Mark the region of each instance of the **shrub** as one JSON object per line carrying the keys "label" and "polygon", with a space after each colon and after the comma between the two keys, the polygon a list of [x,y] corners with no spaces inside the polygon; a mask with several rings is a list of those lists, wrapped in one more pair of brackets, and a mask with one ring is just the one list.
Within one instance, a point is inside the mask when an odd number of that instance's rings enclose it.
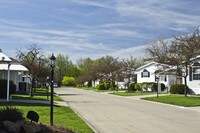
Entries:
{"label": "shrub", "polygon": [[185,86],[184,84],[174,84],[176,85],[172,85],[170,88],[170,93],[173,94],[184,94]]}
{"label": "shrub", "polygon": [[102,82],[103,83],[97,84],[96,89],[101,90],[107,90],[109,88],[106,87],[106,83]]}
{"label": "shrub", "polygon": [[26,118],[23,117],[23,113],[19,110],[17,108],[11,107],[7,107],[0,109],[0,122],[4,121],[8,121],[15,122],[19,120],[23,120]]}
{"label": "shrub", "polygon": [[[0,82],[0,98],[6,98],[7,94],[7,80],[1,79]],[[14,94],[16,91],[16,86],[13,81],[10,81],[9,94]]]}
{"label": "shrub", "polygon": [[112,84],[112,88],[118,89],[118,85],[117,84],[116,85],[114,81]]}
{"label": "shrub", "polygon": [[[152,88],[152,91],[157,91],[158,85],[157,83],[154,83],[151,88]],[[161,91],[164,91],[166,88],[165,84],[161,83]]]}
{"label": "shrub", "polygon": [[139,83],[136,83],[134,86],[135,89],[139,91],[141,91],[141,87]]}
{"label": "shrub", "polygon": [[129,90],[127,91],[136,91],[135,87],[135,83],[131,83],[129,87]]}
{"label": "shrub", "polygon": [[77,83],[76,87],[80,88],[85,86],[82,84],[78,84]]}

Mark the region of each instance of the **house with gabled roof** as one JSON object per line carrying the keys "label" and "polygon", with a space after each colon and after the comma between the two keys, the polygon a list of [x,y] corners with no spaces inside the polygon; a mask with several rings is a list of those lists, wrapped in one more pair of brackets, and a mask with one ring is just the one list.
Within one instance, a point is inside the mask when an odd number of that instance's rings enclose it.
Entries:
{"label": "house with gabled roof", "polygon": [[[27,85],[30,84],[30,76],[28,74],[29,72],[27,68],[19,63],[18,61],[13,58],[10,58],[6,55],[0,50],[0,79],[8,79],[12,81],[13,81],[17,88],[17,92],[18,91],[22,90],[22,88],[20,88],[20,82],[23,82],[27,84]],[[28,91],[27,89],[26,91]]]}
{"label": "house with gabled roof", "polygon": [[191,91],[193,91],[190,93],[199,94],[200,94],[200,56],[195,57],[197,58],[192,59],[193,63],[190,67],[189,65],[189,69],[188,72],[189,70],[189,75],[187,77],[187,84],[190,90]]}
{"label": "house with gabled roof", "polygon": [[158,62],[150,62],[138,68],[137,69],[135,72],[137,76],[137,83],[150,82],[157,82],[157,80],[161,83],[165,84],[165,86],[169,88],[171,85],[175,84],[182,83],[182,77],[181,79],[178,75],[177,77],[175,71],[173,71],[173,69],[170,65],[157,63]]}

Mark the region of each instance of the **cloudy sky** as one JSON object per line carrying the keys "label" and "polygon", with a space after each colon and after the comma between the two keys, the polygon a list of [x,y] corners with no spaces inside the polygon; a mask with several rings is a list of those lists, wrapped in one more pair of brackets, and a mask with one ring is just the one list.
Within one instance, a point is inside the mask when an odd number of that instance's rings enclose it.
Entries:
{"label": "cloudy sky", "polygon": [[194,28],[200,25],[200,0],[11,0],[0,0],[0,48],[9,56],[16,57],[16,49],[23,49],[31,43],[37,43],[39,47],[43,49],[44,53],[49,54],[53,53],[57,54],[59,53],[68,55],[73,61],[82,58],[90,57],[91,58],[97,58],[106,55],[111,55],[117,57],[125,58],[131,55],[135,57],[146,56],[144,53],[144,49],[146,44],[159,37],[171,38],[176,35],[184,34],[192,32]]}

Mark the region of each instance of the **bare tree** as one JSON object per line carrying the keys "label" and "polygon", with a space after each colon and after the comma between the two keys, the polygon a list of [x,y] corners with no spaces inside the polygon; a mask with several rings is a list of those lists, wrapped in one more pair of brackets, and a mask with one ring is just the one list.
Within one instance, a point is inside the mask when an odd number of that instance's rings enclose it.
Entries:
{"label": "bare tree", "polygon": [[33,96],[33,89],[35,86],[35,81],[39,75],[41,69],[46,70],[49,68],[44,68],[48,66],[44,65],[46,61],[45,60],[45,56],[41,53],[43,53],[41,49],[42,48],[40,48],[34,43],[30,45],[25,48],[28,49],[24,51],[21,49],[17,49],[17,57],[20,62],[28,69],[32,77],[32,85],[30,89],[30,96]]}
{"label": "bare tree", "polygon": [[130,83],[132,82],[136,82],[136,77],[134,72],[139,66],[144,65],[138,60],[140,59],[135,58],[134,59],[131,55],[129,59],[123,59],[122,64],[123,64],[122,67],[122,72],[124,76],[124,77],[127,81],[126,84],[128,88],[128,92],[130,90],[129,87],[130,87]]}
{"label": "bare tree", "polygon": [[182,35],[183,36],[174,37],[174,39],[169,42],[162,40],[158,40],[160,41],[151,44],[147,49],[147,51],[152,59],[157,62],[160,63],[170,64],[176,66],[177,75],[181,76],[184,78],[185,86],[185,96],[187,96],[188,90],[187,81],[187,77],[189,74],[189,67],[192,65],[193,61],[192,59],[196,58],[200,53],[200,39],[199,28],[197,28],[192,34]]}

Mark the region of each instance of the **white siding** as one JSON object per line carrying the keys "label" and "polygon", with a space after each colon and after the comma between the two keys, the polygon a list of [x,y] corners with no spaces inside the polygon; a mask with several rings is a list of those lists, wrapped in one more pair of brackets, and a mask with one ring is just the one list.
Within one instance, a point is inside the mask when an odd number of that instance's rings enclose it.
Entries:
{"label": "white siding", "polygon": [[[140,70],[136,72],[137,76],[137,83],[148,82],[156,82],[155,79],[155,72],[156,68],[155,64],[153,64]],[[150,71],[150,77],[142,77],[141,73],[146,69],[149,73]]]}
{"label": "white siding", "polygon": [[[190,89],[196,94],[200,94],[200,80],[193,80],[193,78],[191,82],[189,78],[190,78],[190,75],[188,75],[187,78],[187,84]],[[195,62],[199,62],[200,64],[200,59],[196,59]],[[184,83],[184,78],[183,80],[183,85]],[[193,74],[192,75],[193,77]]]}

